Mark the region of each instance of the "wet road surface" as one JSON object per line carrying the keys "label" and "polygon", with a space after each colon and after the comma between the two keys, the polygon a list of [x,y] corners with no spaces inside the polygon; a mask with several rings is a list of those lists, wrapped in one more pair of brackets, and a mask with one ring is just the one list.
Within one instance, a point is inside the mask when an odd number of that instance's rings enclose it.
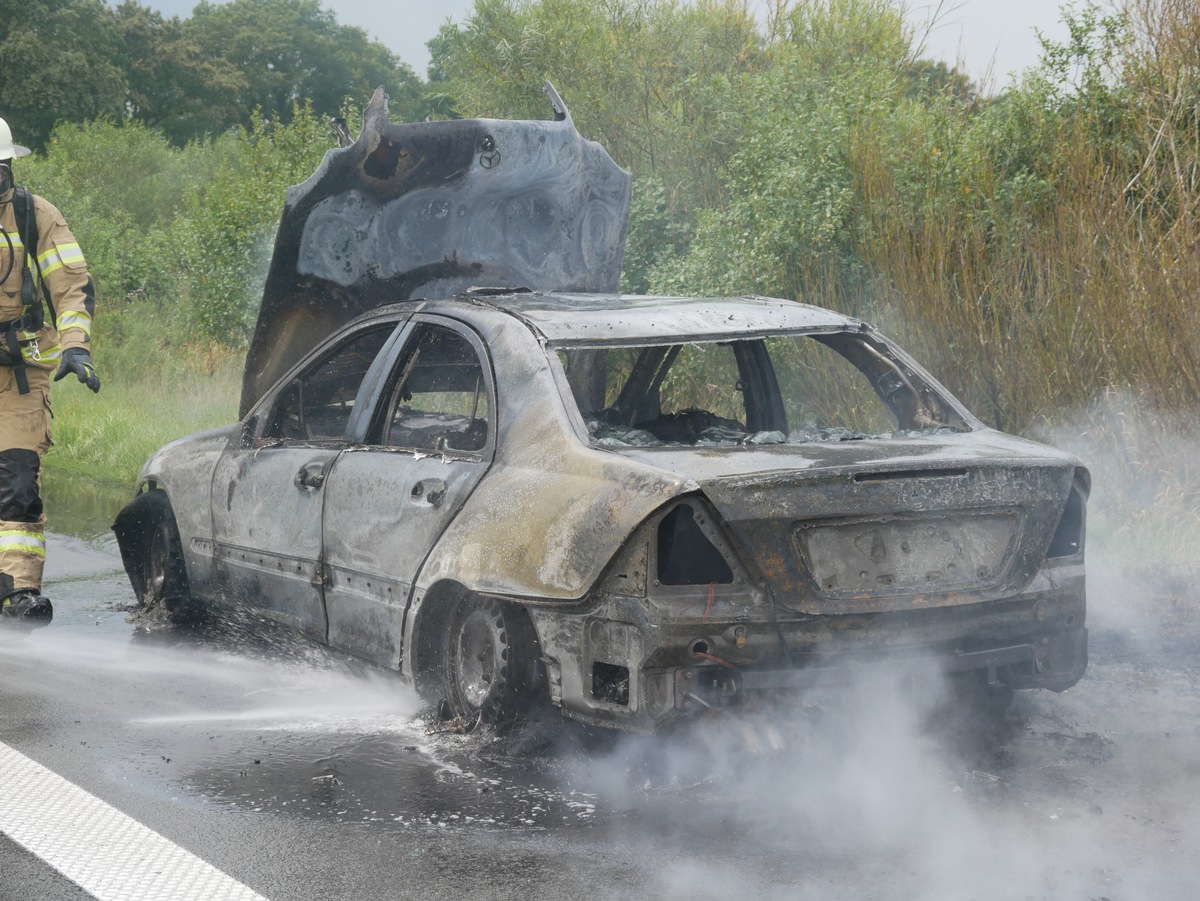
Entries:
{"label": "wet road surface", "polygon": [[[1200,695],[1195,641],[1136,632],[1094,603],[1092,663],[1084,683],[1064,694],[1020,694],[1007,720],[998,724],[945,713],[935,686],[868,683],[813,692],[792,710],[706,723],[665,739],[593,735],[551,718],[505,734],[444,732],[399,678],[307,642],[232,628],[145,634],[124,621],[132,596],[111,541],[52,536],[48,588],[57,609],[53,625],[33,632],[0,631],[0,743],[70,781],[252,891],[272,900],[325,898],[387,899],[496,897],[858,899],[1166,899],[1195,897],[1200,868]],[[21,847],[0,835],[0,899],[89,897]],[[0,772],[0,811],[7,790]]]}

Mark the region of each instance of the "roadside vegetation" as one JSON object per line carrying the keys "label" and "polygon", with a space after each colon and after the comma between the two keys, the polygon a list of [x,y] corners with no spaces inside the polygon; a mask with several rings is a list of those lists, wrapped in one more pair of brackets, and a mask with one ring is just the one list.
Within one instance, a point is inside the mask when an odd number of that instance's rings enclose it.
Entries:
{"label": "roadside vegetation", "polygon": [[157,447],[184,433],[235,421],[245,343],[252,328],[286,186],[302,181],[314,170],[330,143],[327,123],[305,106],[285,126],[261,120],[206,141],[175,148],[160,134],[137,124],[92,123],[59,125],[46,153],[16,161],[15,177],[60,206],[81,243],[98,286],[98,312],[92,347],[104,384],[96,397],[68,381],[55,384],[53,393],[55,450],[47,458],[48,471],[88,473],[97,480],[130,484],[144,460]]}
{"label": "roadside vegetation", "polygon": [[[127,0],[113,10],[97,0],[29,0],[71,22],[94,22],[79,34],[114,41],[103,80],[120,100],[88,109],[63,104],[33,159],[19,162],[16,175],[66,211],[101,286],[96,356],[107,384],[97,404],[70,391],[56,391],[59,446],[49,464],[129,481],[147,451],[183,431],[233,418],[240,366],[286,185],[305,179],[331,144],[327,116],[365,103],[375,82],[387,85],[396,120],[434,115],[546,117],[542,81],[553,80],[583,134],[602,143],[636,178],[623,287],[637,292],[757,293],[802,299],[870,319],[906,344],[987,423],[1115,460],[1099,477],[1147,486],[1136,503],[1169,506],[1178,534],[1200,533],[1200,479],[1185,465],[1168,477],[1160,464],[1177,447],[1195,449],[1200,376],[1200,8],[1191,0],[1117,0],[1116,6],[1065,6],[1066,42],[1044,41],[1040,63],[1004,85],[977,86],[951,67],[921,58],[919,39],[888,0],[779,0],[765,22],[754,20],[736,0],[478,0],[464,24],[446,25],[430,45],[434,58],[426,81],[312,3],[247,0],[198,7],[190,20],[164,20]],[[260,29],[270,37],[285,10],[303,57],[343,48],[334,90],[315,90],[304,66],[236,52],[240,35]],[[1145,541],[1136,510],[1121,508],[1104,520],[1117,543]],[[40,96],[7,66],[0,96]],[[1162,436],[1159,456],[1146,453],[1146,435]],[[22,112],[3,110],[19,129]]]}

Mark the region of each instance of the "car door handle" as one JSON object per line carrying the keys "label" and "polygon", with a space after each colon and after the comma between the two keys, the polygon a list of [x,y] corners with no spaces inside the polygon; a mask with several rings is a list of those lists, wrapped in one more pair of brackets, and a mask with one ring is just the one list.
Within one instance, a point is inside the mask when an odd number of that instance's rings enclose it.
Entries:
{"label": "car door handle", "polygon": [[326,464],[322,461],[313,461],[303,466],[296,475],[294,483],[298,488],[313,490],[320,488],[324,483]]}
{"label": "car door handle", "polygon": [[415,504],[437,507],[441,504],[445,496],[446,488],[444,481],[440,479],[425,479],[414,484],[410,493],[410,500]]}

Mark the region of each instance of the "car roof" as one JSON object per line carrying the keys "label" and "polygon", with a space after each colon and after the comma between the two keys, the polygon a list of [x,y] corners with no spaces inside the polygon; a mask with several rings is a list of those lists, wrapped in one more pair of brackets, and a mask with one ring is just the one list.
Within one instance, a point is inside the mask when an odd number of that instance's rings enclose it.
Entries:
{"label": "car roof", "polygon": [[[691,337],[742,337],[783,332],[857,329],[866,328],[864,322],[833,311],[785,299],[749,295],[723,298],[634,295],[523,292],[494,294],[484,289],[461,294],[456,300],[495,307],[524,321],[530,328],[554,345],[628,342]],[[427,308],[431,310],[442,304],[433,303]]]}

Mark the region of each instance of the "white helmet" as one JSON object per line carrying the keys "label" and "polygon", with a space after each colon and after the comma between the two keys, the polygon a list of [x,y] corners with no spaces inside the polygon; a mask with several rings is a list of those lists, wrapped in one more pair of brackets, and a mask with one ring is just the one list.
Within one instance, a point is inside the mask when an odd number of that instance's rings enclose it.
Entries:
{"label": "white helmet", "polygon": [[13,143],[11,129],[5,120],[0,117],[0,160],[6,160],[27,155],[31,152],[28,148]]}

